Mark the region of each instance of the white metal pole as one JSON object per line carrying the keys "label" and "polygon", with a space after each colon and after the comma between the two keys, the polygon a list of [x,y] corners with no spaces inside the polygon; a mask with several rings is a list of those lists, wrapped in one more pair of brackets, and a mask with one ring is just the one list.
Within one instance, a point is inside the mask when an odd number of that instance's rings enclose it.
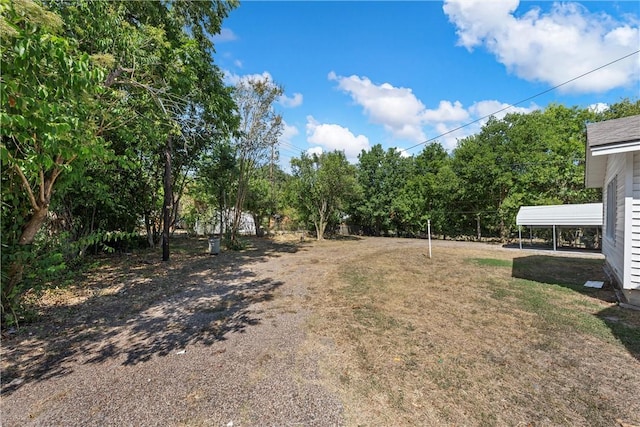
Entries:
{"label": "white metal pole", "polygon": [[553,225],[553,250],[556,251],[556,227],[557,226]]}
{"label": "white metal pole", "polygon": [[518,227],[519,233],[519,247],[521,251],[522,249],[522,238],[521,227],[523,226],[519,225]]}
{"label": "white metal pole", "polygon": [[530,225],[529,229],[530,233],[530,246],[533,246],[532,233],[532,228]]}
{"label": "white metal pole", "polygon": [[431,260],[432,255],[431,240],[431,235],[430,220],[428,220],[428,233],[429,251],[429,257]]}

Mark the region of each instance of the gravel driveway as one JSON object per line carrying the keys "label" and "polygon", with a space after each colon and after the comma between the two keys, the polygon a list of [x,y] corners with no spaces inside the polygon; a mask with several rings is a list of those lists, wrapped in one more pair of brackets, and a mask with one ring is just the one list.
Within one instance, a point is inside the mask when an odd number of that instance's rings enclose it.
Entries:
{"label": "gravel driveway", "polygon": [[[179,291],[158,300],[133,315],[107,321],[91,321],[92,315],[82,316],[84,330],[73,324],[64,326],[74,332],[55,338],[64,348],[48,359],[41,356],[50,351],[47,339],[28,327],[3,342],[3,372],[15,373],[3,378],[2,425],[6,427],[31,425],[54,426],[168,426],[326,426],[342,424],[342,407],[339,399],[324,388],[320,379],[317,360],[331,343],[315,349],[305,341],[305,323],[311,313],[305,307],[308,284],[322,278],[326,264],[318,259],[330,256],[330,247],[309,249],[303,244],[283,246],[284,251],[263,249],[259,256],[240,259],[232,253],[224,253],[217,257],[201,257],[199,264],[185,275],[171,274],[164,280],[181,280]],[[39,367],[25,368],[39,355]],[[127,291],[121,291],[116,298],[128,298]]]}

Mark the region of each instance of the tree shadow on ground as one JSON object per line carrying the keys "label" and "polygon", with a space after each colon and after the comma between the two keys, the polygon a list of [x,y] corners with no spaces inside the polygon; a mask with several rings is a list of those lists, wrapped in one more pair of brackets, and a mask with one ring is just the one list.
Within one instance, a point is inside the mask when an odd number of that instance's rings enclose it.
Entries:
{"label": "tree shadow on ground", "polygon": [[263,239],[252,239],[247,250],[236,252],[223,252],[217,256],[205,254],[206,239],[174,239],[171,261],[164,263],[159,261],[158,252],[113,256],[105,260],[102,267],[88,273],[74,287],[73,297],[41,307],[38,320],[22,327],[13,334],[3,336],[2,394],[11,393],[28,383],[44,381],[71,373],[75,364],[96,364],[111,359],[123,359],[122,365],[133,365],[145,362],[156,356],[164,356],[193,344],[210,345],[223,340],[228,333],[242,333],[245,329],[261,322],[260,312],[254,305],[272,299],[281,282],[268,278],[259,278],[247,267],[250,262],[266,262],[271,258],[304,249],[304,244],[278,243]]}
{"label": "tree shadow on ground", "polygon": [[334,234],[327,237],[327,240],[348,241],[358,241],[362,240],[362,237],[351,235]]}
{"label": "tree shadow on ground", "polygon": [[[558,285],[587,296],[610,304],[609,306],[599,311],[594,315],[604,322],[614,335],[628,350],[636,359],[640,360],[640,312],[623,308],[613,304],[617,302],[616,294],[612,284],[608,282],[604,273],[602,259],[540,255],[532,255],[514,258],[512,268],[512,277],[549,285]],[[604,286],[600,289],[587,287],[583,285],[590,280],[604,281]]]}

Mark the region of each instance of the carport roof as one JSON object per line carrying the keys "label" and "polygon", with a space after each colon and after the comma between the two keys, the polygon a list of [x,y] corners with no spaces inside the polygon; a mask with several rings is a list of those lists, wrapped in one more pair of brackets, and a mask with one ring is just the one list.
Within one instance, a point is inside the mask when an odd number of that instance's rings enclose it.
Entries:
{"label": "carport roof", "polygon": [[521,207],[517,215],[516,220],[516,225],[535,226],[571,226],[575,227],[588,226],[603,226],[603,207],[602,203],[590,203],[588,204],[545,205],[543,206],[525,206]]}

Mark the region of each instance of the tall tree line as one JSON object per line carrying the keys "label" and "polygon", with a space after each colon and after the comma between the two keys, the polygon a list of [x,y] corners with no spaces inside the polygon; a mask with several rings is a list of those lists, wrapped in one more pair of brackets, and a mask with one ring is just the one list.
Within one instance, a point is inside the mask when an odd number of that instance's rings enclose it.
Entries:
{"label": "tall tree line", "polygon": [[[426,233],[428,220],[433,233],[443,236],[487,237],[508,238],[515,229],[515,216],[522,205],[587,203],[601,201],[601,192],[595,189],[586,189],[584,185],[586,134],[586,123],[640,114],[640,101],[624,99],[601,112],[580,108],[555,105],[526,114],[508,114],[500,119],[491,117],[477,133],[458,141],[456,148],[449,153],[437,142],[425,146],[419,154],[409,157],[394,149],[383,150],[380,144],[360,153],[354,170],[344,169],[343,174],[353,173],[356,186],[349,187],[350,193],[341,196],[346,202],[336,207],[326,228],[330,230],[342,222],[348,223],[354,232],[370,235],[416,236]],[[311,173],[301,174],[308,155],[292,161],[294,167],[293,180],[306,182]],[[293,190],[292,200],[312,197],[314,192]],[[310,230],[314,230],[315,217],[310,214],[303,216]],[[322,174],[316,172],[316,179],[321,180]],[[316,162],[321,171],[322,165]]]}

